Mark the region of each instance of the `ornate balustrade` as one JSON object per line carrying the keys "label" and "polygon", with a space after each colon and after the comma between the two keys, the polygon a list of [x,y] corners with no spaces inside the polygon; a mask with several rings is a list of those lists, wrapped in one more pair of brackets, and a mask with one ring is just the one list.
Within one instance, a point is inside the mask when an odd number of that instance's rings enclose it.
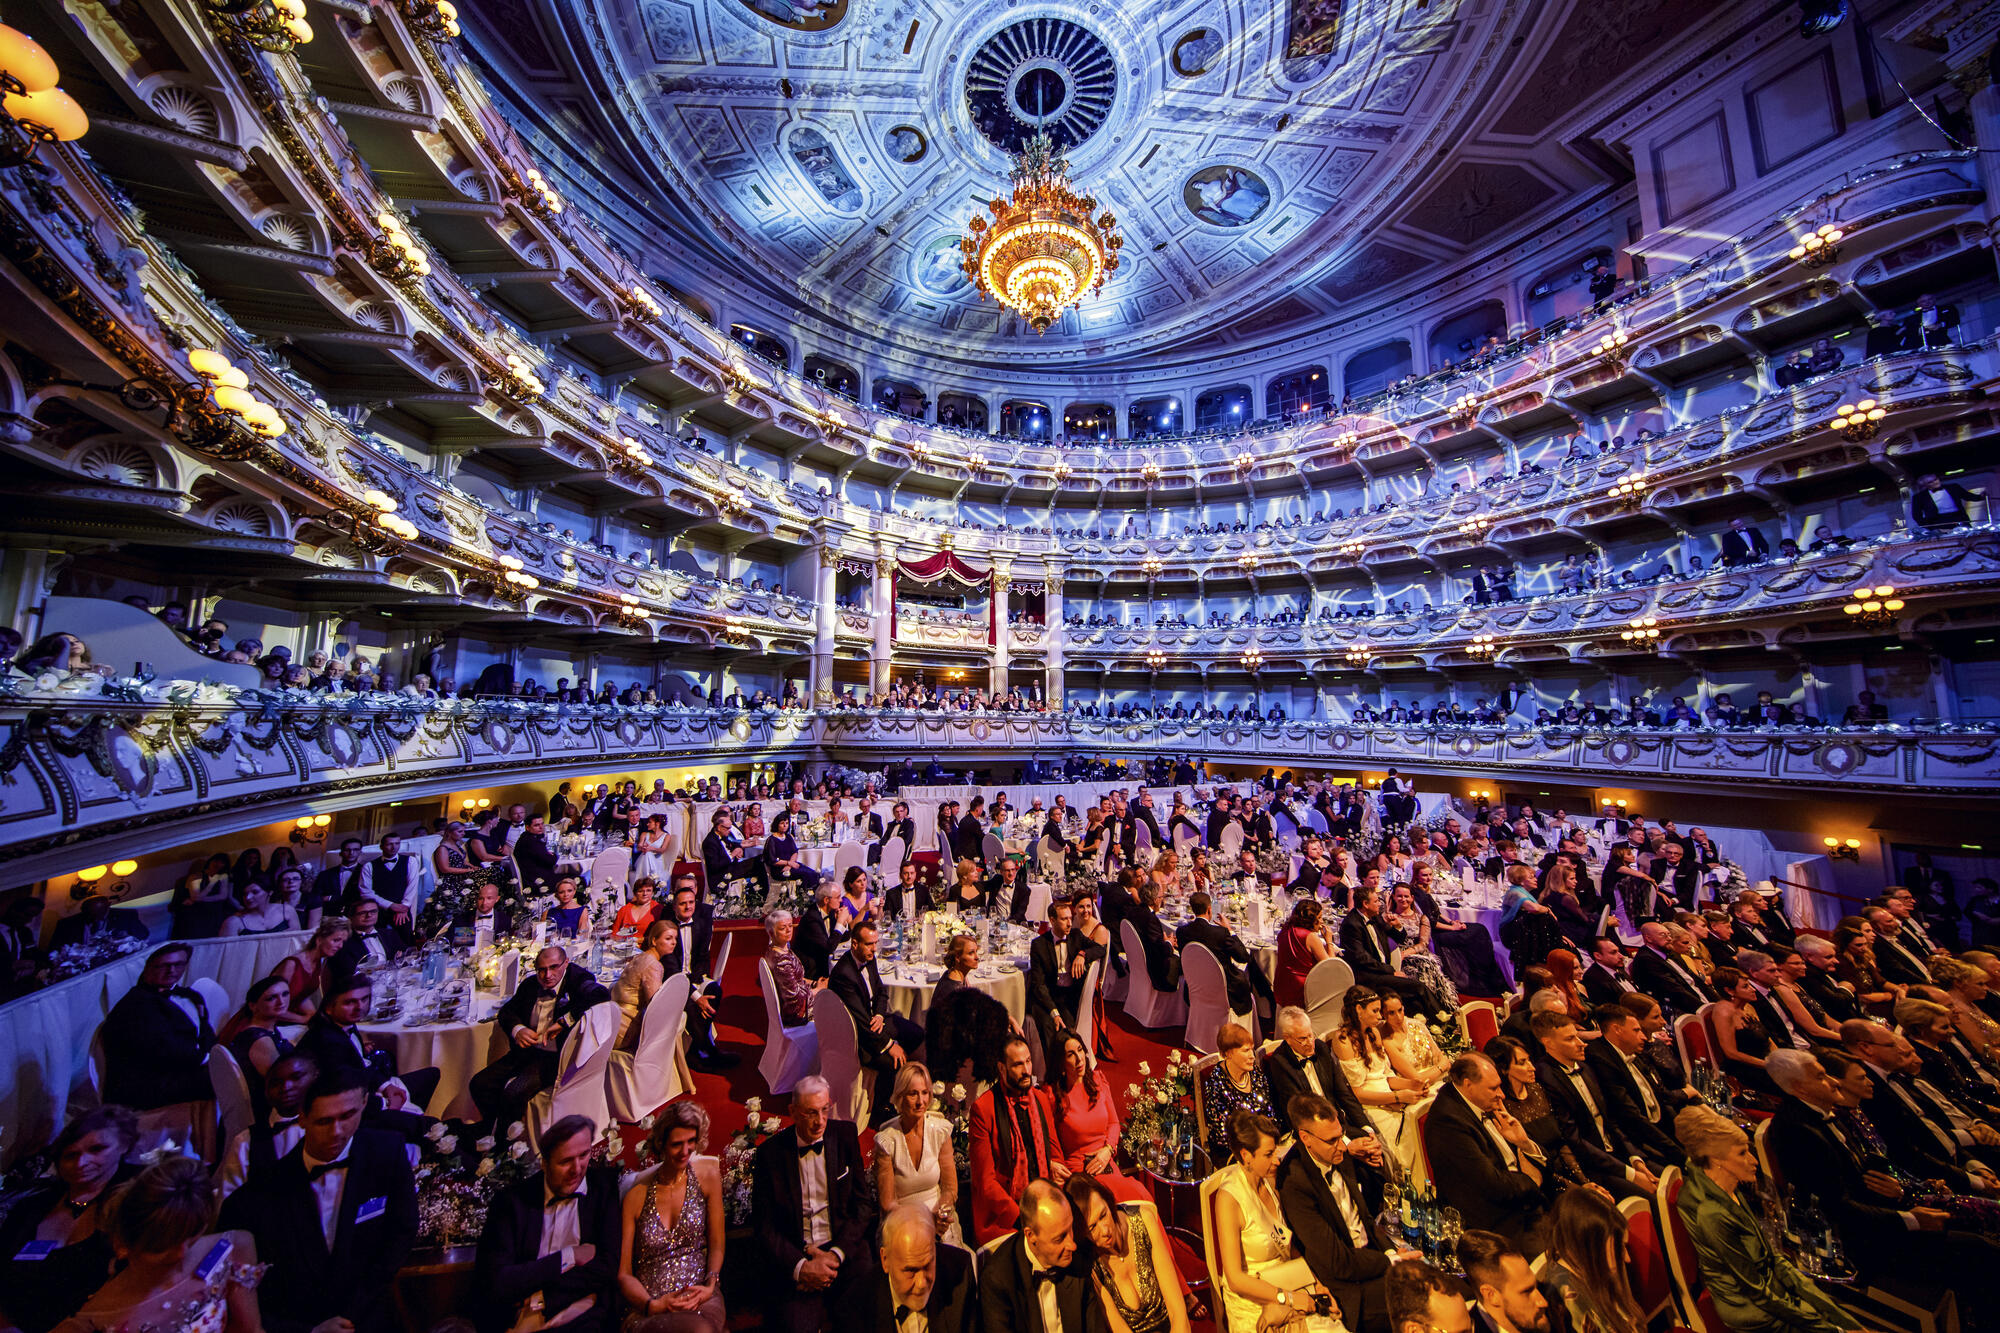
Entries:
{"label": "ornate balustrade", "polygon": [[2000,793],[2000,731],[1989,729],[1735,732],[1400,727],[1315,723],[1257,725],[1103,721],[1062,714],[961,714],[862,711],[729,713],[643,708],[257,697],[226,700],[183,691],[162,703],[128,703],[84,696],[19,698],[0,704],[0,860],[18,882],[64,873],[84,864],[271,822],[310,806],[317,811],[432,795],[500,782],[616,775],[645,769],[828,757],[871,764],[917,753],[946,753],[969,765],[1071,753],[1197,755],[1221,761],[1346,770],[1396,766],[1418,772],[1510,771],[1557,780],[1807,790],[1926,790],[1974,796]]}

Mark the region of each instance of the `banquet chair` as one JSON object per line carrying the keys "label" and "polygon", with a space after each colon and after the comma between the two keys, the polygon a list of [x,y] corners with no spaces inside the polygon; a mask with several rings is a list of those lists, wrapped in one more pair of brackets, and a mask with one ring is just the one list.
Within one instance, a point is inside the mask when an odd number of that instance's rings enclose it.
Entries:
{"label": "banquet chair", "polygon": [[1186,1003],[1178,993],[1163,993],[1154,987],[1147,969],[1144,947],[1135,927],[1129,920],[1120,920],[1120,930],[1128,965],[1127,988],[1124,1001],[1125,1011],[1134,1021],[1147,1028],[1169,1027],[1184,1022],[1186,1015]]}
{"label": "banquet chair", "polygon": [[835,852],[830,873],[835,884],[843,883],[846,872],[850,869],[864,866],[866,859],[866,845],[857,841],[851,841],[841,845]]}
{"label": "banquet chair", "polygon": [[840,998],[829,989],[822,989],[814,993],[812,1003],[813,1025],[818,1033],[821,1076],[827,1081],[832,1095],[831,1115],[866,1127],[870,1118],[872,1073],[861,1065],[858,1049],[858,1036],[852,1015]]}
{"label": "banquet chair", "polygon": [[1226,1302],[1222,1294],[1226,1288],[1215,1241],[1218,1228],[1215,1198],[1222,1180],[1221,1170],[1214,1170],[1201,1181],[1198,1190],[1199,1213],[1202,1223],[1202,1252],[1210,1280],[1210,1288],[1216,1295],[1213,1305],[1214,1333],[1254,1333],[1254,1330],[1235,1330],[1229,1323]]}
{"label": "banquet chair", "polygon": [[[1662,1229],[1656,1211],[1656,1200],[1644,1197],[1632,1197],[1619,1201],[1618,1208],[1625,1218],[1630,1258],[1626,1272],[1631,1291],[1640,1308],[1641,1327],[1652,1327],[1660,1317],[1676,1310],[1677,1304],[1675,1286]],[[1671,1322],[1680,1323],[1677,1312]]]}
{"label": "banquet chair", "polygon": [[990,872],[998,869],[1004,852],[1004,845],[1001,839],[989,831],[982,839],[981,850],[984,866]]}
{"label": "banquet chair", "polygon": [[639,1040],[634,1051],[613,1050],[607,1065],[605,1094],[610,1113],[622,1124],[635,1124],[684,1091],[674,1054],[685,1025],[691,979],[683,972],[669,977],[641,1011]]}
{"label": "banquet chair", "polygon": [[1201,1075],[1208,1068],[1219,1063],[1222,1056],[1218,1053],[1201,1056],[1188,1067],[1192,1092],[1191,1099],[1195,1125],[1196,1147],[1203,1176],[1212,1175],[1219,1165],[1208,1161],[1207,1148],[1209,1137]]}
{"label": "banquet chair", "polygon": [[1785,1188],[1783,1176],[1777,1169],[1768,1145],[1770,1119],[1757,1120],[1752,1136],[1752,1146],[1757,1161],[1764,1174],[1781,1194]]}
{"label": "banquet chair", "polygon": [[720,932],[722,938],[720,948],[712,952],[709,979],[721,988],[728,963],[731,957],[736,930],[725,930]]}
{"label": "banquet chair", "polygon": [[556,1083],[536,1095],[526,1107],[527,1142],[537,1143],[543,1130],[568,1115],[584,1115],[595,1125],[608,1124],[607,1071],[614,1052],[619,1012],[618,1007],[607,999],[591,1007],[576,1024],[562,1046]]}
{"label": "banquet chair", "polygon": [[[1432,1179],[1427,1146],[1424,1135],[1430,1113],[1434,1103],[1434,1099],[1424,1102],[1415,1112],[1417,1149],[1415,1166],[1426,1182]],[[1385,1143],[1385,1151],[1394,1152]],[[1377,1139],[1381,1137],[1379,1131],[1375,1131]]]}
{"label": "banquet chair", "polygon": [[1677,1204],[1684,1181],[1679,1166],[1669,1166],[1660,1174],[1656,1195],[1656,1214],[1663,1240],[1672,1284],[1687,1327],[1694,1333],[1730,1333],[1715,1309],[1712,1297],[1701,1278],[1697,1256],[1691,1237],[1677,1211]]}
{"label": "banquet chair", "polygon": [[226,1145],[238,1132],[248,1128],[255,1116],[251,1091],[246,1073],[227,1046],[218,1042],[211,1049],[207,1064],[219,1126],[219,1142]]}
{"label": "banquet chair", "polygon": [[879,863],[885,884],[895,884],[898,880],[901,866],[908,853],[907,845],[900,836],[892,836],[884,842]]}
{"label": "banquet chair", "polygon": [[1460,1004],[1458,1011],[1459,1022],[1472,1050],[1482,1050],[1486,1044],[1499,1034],[1500,1022],[1494,1005],[1487,1001],[1475,1000]]}
{"label": "banquet chair", "polygon": [[1087,1065],[1093,1069],[1097,1066],[1096,1039],[1097,1011],[1102,999],[1099,984],[1104,964],[1101,959],[1090,963],[1084,977],[1075,1028],[1083,1039]]}
{"label": "banquet chair", "polygon": [[1317,807],[1309,807],[1306,814],[1307,826],[1320,835],[1324,836],[1329,834],[1330,828],[1324,813]]}
{"label": "banquet chair", "polygon": [[624,891],[630,874],[631,852],[629,847],[621,846],[606,849],[594,857],[589,867],[588,883],[593,894],[609,892],[615,894],[614,901],[621,905],[624,901]]}
{"label": "banquet chair", "polygon": [[219,1031],[229,1019],[234,1008],[223,985],[213,978],[199,977],[190,980],[187,985],[200,996],[207,1010],[211,1026]]}
{"label": "banquet chair", "polygon": [[1031,1053],[1031,1067],[1034,1078],[1038,1085],[1045,1085],[1047,1080],[1046,1055],[1042,1037],[1032,1015],[1024,1015],[1020,1021],[1021,1034]]}
{"label": "banquet chair", "polygon": [[1351,966],[1342,958],[1329,957],[1314,964],[1306,976],[1304,987],[1304,1005],[1316,1037],[1323,1036],[1339,1025],[1342,1011],[1342,998],[1355,982]]}
{"label": "banquet chair", "polygon": [[1244,837],[1243,827],[1237,823],[1231,823],[1220,833],[1218,851],[1232,863],[1240,856]]}
{"label": "banquet chair", "polygon": [[1187,1014],[1184,1045],[1204,1054],[1215,1051],[1217,1031],[1227,1021],[1242,1021],[1256,1037],[1257,1023],[1254,1011],[1246,1020],[1232,1011],[1228,999],[1226,977],[1220,962],[1207,946],[1191,942],[1180,954],[1187,996]]}
{"label": "banquet chair", "polygon": [[812,1021],[790,1027],[784,1025],[773,974],[768,961],[760,957],[757,963],[767,1022],[763,1053],[757,1071],[773,1096],[789,1093],[798,1080],[816,1071],[819,1063],[819,1036]]}
{"label": "banquet chair", "polygon": [[1172,836],[1173,848],[1178,856],[1185,857],[1187,848],[1198,840],[1198,835],[1188,825],[1183,824],[1175,826]]}

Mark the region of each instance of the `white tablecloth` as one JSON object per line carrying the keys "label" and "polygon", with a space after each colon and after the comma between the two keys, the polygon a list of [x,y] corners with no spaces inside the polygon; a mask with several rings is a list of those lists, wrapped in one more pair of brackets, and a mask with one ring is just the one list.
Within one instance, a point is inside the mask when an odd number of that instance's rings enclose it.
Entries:
{"label": "white tablecloth", "polygon": [[469,1119],[477,1116],[469,1094],[470,1079],[494,1057],[495,1028],[492,1019],[504,997],[481,991],[475,996],[481,1021],[418,1025],[364,1023],[360,1027],[379,1044],[393,1046],[400,1071],[434,1067],[440,1070],[440,1081],[430,1104],[424,1109],[433,1116]]}
{"label": "white tablecloth", "polygon": [[[922,1023],[936,980],[943,976],[942,966],[900,965],[883,967],[883,979],[892,1008],[901,1015]],[[972,986],[1000,1000],[1017,1022],[1026,1014],[1026,973],[1028,958],[1003,960],[1009,964],[1004,970],[989,971],[990,964],[983,964],[970,979]],[[918,972],[928,979],[914,979]]]}
{"label": "white tablecloth", "polygon": [[[67,1118],[72,1096],[84,1107],[96,1104],[96,1095],[89,1085],[89,1048],[94,1033],[113,1005],[135,984],[149,949],[0,1006],[0,1127],[0,1153],[7,1163],[46,1144]],[[301,932],[187,942],[192,952],[188,977],[216,979],[236,1005],[251,982],[271,972],[282,958],[301,947],[307,937]],[[218,1027],[228,1016],[210,1015]]]}

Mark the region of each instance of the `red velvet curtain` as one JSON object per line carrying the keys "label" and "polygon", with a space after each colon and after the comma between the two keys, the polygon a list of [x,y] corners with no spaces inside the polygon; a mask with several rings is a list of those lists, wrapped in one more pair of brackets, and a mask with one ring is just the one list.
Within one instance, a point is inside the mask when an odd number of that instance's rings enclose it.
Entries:
{"label": "red velvet curtain", "polygon": [[900,578],[907,576],[920,583],[947,581],[973,586],[985,584],[989,591],[989,647],[997,642],[997,617],[996,600],[992,596],[992,572],[990,566],[983,570],[972,566],[951,550],[943,550],[918,561],[897,561],[892,571],[891,580],[892,642],[898,631],[900,618],[896,609]]}

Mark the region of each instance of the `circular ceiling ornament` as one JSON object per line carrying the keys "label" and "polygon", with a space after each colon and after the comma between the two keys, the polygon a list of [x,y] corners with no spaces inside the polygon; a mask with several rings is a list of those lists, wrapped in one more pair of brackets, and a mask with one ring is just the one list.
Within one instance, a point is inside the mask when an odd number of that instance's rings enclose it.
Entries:
{"label": "circular ceiling ornament", "polygon": [[1218,29],[1203,27],[1188,32],[1177,41],[1172,49],[1171,60],[1176,73],[1187,78],[1199,77],[1207,72],[1210,61],[1221,52],[1223,45],[1222,35]]}
{"label": "circular ceiling ornament", "polygon": [[965,78],[966,107],[981,135],[1010,155],[1018,156],[1041,124],[1060,150],[1082,144],[1103,125],[1111,110],[1117,87],[1116,65],[1104,42],[1084,27],[1063,18],[1028,19],[1003,29],[986,40],[967,62]]}
{"label": "circular ceiling ornament", "polygon": [[1218,228],[1231,229],[1251,225],[1269,208],[1272,195],[1270,187],[1261,176],[1244,167],[1226,163],[1207,166],[1191,175],[1183,186],[1183,201],[1189,213],[1202,223]]}
{"label": "circular ceiling ornament", "polygon": [[904,164],[914,164],[922,160],[928,152],[928,140],[921,130],[909,125],[899,125],[890,129],[885,137],[884,147],[892,159]]}

